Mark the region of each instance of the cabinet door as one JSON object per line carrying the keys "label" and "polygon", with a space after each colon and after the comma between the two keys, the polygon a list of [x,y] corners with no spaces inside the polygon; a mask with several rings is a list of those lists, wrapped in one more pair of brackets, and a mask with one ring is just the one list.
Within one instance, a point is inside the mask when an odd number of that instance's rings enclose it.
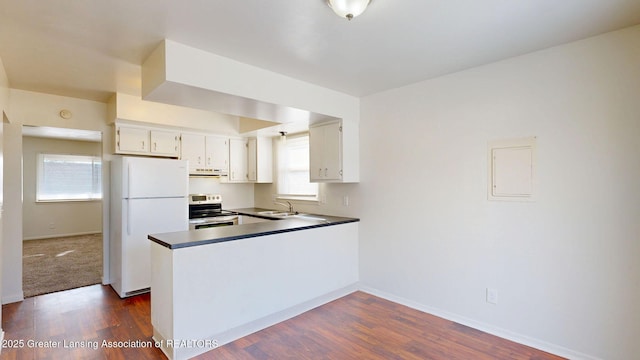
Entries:
{"label": "cabinet door", "polygon": [[310,128],[310,180],[313,182],[338,181],[342,179],[342,134],[340,121],[314,126]]}
{"label": "cabinet door", "polygon": [[323,127],[317,126],[319,127],[310,127],[309,132],[309,159],[310,163],[309,165],[310,181],[321,181],[323,172],[323,153],[324,131]]}
{"label": "cabinet door", "polygon": [[342,177],[342,136],[340,123],[336,122],[337,123],[331,123],[324,126],[323,143],[323,162],[322,175],[324,180],[340,180]]}
{"label": "cabinet door", "polygon": [[220,170],[225,173],[229,170],[229,144],[228,139],[214,136],[206,136],[206,167],[210,169]]}
{"label": "cabinet door", "polygon": [[205,135],[189,134],[181,134],[181,159],[189,161],[189,174],[201,174],[205,173]]}
{"label": "cabinet door", "polygon": [[242,139],[230,139],[230,145],[229,156],[230,160],[229,167],[229,181],[236,182],[242,182],[247,181],[248,177],[247,170],[247,144],[246,140]]}
{"label": "cabinet door", "polygon": [[257,137],[256,140],[256,182],[261,183],[273,183],[273,149],[272,138],[266,137]]}
{"label": "cabinet door", "polygon": [[178,157],[179,153],[179,133],[176,132],[152,130],[150,133],[151,139],[151,153],[155,155],[163,156]]}
{"label": "cabinet door", "polygon": [[248,139],[248,144],[247,148],[248,154],[247,166],[248,178],[249,181],[257,181],[257,151],[258,151],[257,146],[257,139],[255,138]]}
{"label": "cabinet door", "polygon": [[149,153],[150,149],[150,133],[148,129],[131,127],[119,126],[117,129],[116,153]]}

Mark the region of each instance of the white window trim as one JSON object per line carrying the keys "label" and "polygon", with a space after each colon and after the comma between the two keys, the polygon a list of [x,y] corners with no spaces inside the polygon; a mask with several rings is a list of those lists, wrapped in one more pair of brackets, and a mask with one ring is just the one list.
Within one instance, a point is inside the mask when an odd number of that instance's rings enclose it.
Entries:
{"label": "white window trim", "polygon": [[[278,169],[276,179],[276,194],[274,194],[274,200],[284,200],[298,202],[302,203],[315,204],[320,203],[321,195],[321,190],[319,185],[317,189],[316,195],[304,195],[288,194],[278,193],[279,188],[280,174],[279,163],[276,164]],[[294,139],[297,137],[305,136],[309,137],[309,132],[303,132],[290,135],[286,135],[288,139]],[[280,158],[280,146],[276,146],[277,158],[277,162],[281,161]]]}
{"label": "white window trim", "polygon": [[278,200],[285,200],[297,202],[312,203],[320,203],[320,191],[319,191],[317,196],[312,198],[312,196],[289,195],[275,194],[275,199]]}

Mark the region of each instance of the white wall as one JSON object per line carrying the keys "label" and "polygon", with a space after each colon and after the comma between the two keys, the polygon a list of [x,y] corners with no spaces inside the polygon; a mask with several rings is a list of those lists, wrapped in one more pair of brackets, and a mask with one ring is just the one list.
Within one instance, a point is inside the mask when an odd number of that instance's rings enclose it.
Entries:
{"label": "white wall", "polygon": [[[339,216],[355,217],[359,218],[361,214],[358,210],[357,206],[358,198],[353,196],[357,193],[358,183],[339,183],[319,184],[319,185],[319,195],[325,202],[291,201],[294,207],[294,210],[303,213],[321,214]],[[274,175],[274,183],[270,184],[255,184],[255,206],[260,208],[286,210],[286,208],[274,203],[273,196],[277,194],[277,189],[276,178]],[[348,206],[345,206],[343,202],[345,196],[348,196]]]}
{"label": "white wall", "polygon": [[[574,357],[611,359],[636,359],[640,351],[640,169],[640,26],[615,32],[362,98],[361,119],[361,181],[359,188],[361,281],[378,293],[481,328]],[[538,136],[539,193],[536,203],[487,202],[487,144],[490,140]],[[487,286],[499,290],[499,304],[491,305],[484,300]]]}
{"label": "white wall", "polygon": [[222,183],[219,178],[211,177],[191,177],[189,180],[189,192],[192,194],[197,194],[201,193],[208,194],[221,194],[223,201],[223,208],[228,209],[245,208],[254,206],[254,185],[249,183],[245,184],[239,183]]}
{"label": "white wall", "polygon": [[102,145],[98,142],[79,141],[30,137],[24,136],[23,144],[23,239],[26,240],[85,234],[102,232],[102,201],[50,202],[36,203],[37,158],[39,153],[85,155],[102,157]]}
{"label": "white wall", "polygon": [[[9,114],[10,124],[5,124],[4,133],[4,170],[5,176],[4,190],[5,210],[5,220],[2,259],[2,304],[23,300],[22,285],[22,241],[23,237],[22,224],[22,125],[44,126],[102,131],[104,139],[111,139],[113,135],[112,128],[106,124],[106,104],[92,101],[13,89],[10,89],[10,110]],[[103,204],[103,216],[108,218],[108,203],[109,193],[106,187]],[[61,118],[58,114],[61,109],[70,109],[74,116],[67,120]],[[103,141],[103,152],[108,161],[111,150],[111,141]],[[105,166],[103,177],[103,183],[108,184],[109,173]],[[103,226],[103,235],[108,238],[108,226]]]}

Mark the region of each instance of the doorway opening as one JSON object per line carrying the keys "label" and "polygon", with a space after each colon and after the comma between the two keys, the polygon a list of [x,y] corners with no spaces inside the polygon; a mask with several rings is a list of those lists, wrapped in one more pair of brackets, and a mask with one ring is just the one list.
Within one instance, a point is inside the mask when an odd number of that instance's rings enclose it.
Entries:
{"label": "doorway opening", "polygon": [[102,183],[102,133],[96,131],[43,127],[23,126],[23,290],[25,298],[48,293],[101,283],[103,274]]}

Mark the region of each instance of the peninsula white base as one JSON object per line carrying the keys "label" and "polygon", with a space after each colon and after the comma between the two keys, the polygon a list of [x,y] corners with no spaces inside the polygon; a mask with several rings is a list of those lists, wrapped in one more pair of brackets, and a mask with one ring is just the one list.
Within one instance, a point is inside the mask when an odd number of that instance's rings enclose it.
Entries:
{"label": "peninsula white base", "polygon": [[356,222],[190,247],[171,249],[153,242],[152,251],[151,317],[155,339],[169,359],[186,359],[211,350],[216,347],[299,314],[345,295],[357,289],[358,275],[358,223]]}

